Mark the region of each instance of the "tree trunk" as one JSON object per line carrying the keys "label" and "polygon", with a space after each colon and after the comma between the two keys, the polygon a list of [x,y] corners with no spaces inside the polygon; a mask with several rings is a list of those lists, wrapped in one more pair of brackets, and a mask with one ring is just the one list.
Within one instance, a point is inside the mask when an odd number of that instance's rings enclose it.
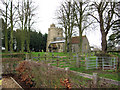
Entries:
{"label": "tree trunk", "polygon": [[101,42],[102,48],[102,52],[105,53],[106,53],[107,49],[107,45],[106,34],[105,32],[102,32],[102,44]]}
{"label": "tree trunk", "polygon": [[71,35],[69,38],[69,54],[71,58],[72,55],[72,44]]}
{"label": "tree trunk", "polygon": [[65,53],[67,53],[67,47],[68,41],[67,43],[68,39],[67,41],[67,36],[66,34],[65,41]]}
{"label": "tree trunk", "polygon": [[21,38],[21,52],[24,52],[24,46],[25,38],[25,34],[23,33],[25,33],[23,29],[23,25],[22,27],[22,30],[21,35],[22,33]]}
{"label": "tree trunk", "polygon": [[29,31],[25,34],[27,34],[27,42],[26,40],[27,44],[27,52],[31,52],[30,51],[29,45],[30,41]]}
{"label": "tree trunk", "polygon": [[79,24],[78,28],[79,26],[79,42],[80,40],[79,45],[79,54],[82,54],[82,19],[83,15],[82,10],[82,5],[83,5],[81,1],[80,3],[80,13]]}
{"label": "tree trunk", "polygon": [[106,37],[107,35],[104,28],[103,19],[103,14],[102,16],[103,12],[102,12],[98,9],[99,16],[100,22],[100,29],[102,37],[101,40],[102,38],[102,43],[101,44],[102,48],[102,52],[105,53],[106,53],[107,49],[107,42]]}
{"label": "tree trunk", "polygon": [[10,51],[13,52],[13,20],[12,7],[12,2],[11,0],[11,4],[10,17],[11,28],[10,37]]}
{"label": "tree trunk", "polygon": [[30,18],[31,20],[30,15],[30,11],[29,4],[29,0],[27,0],[27,10],[28,16],[27,16],[29,20],[28,21],[28,30],[26,31],[27,33],[26,32],[27,36],[27,42],[26,40],[27,44],[27,52],[30,52],[29,43],[30,45],[30,34],[29,36],[30,28]]}
{"label": "tree trunk", "polygon": [[71,53],[72,52],[71,47],[71,36],[69,36],[69,52]]}
{"label": "tree trunk", "polygon": [[21,19],[22,27],[22,31],[21,35],[22,33],[21,38],[21,52],[24,52],[24,47],[25,37],[25,33],[23,21],[24,19],[23,20],[24,16],[24,14],[23,10],[24,12],[23,3],[22,1],[22,21]]}
{"label": "tree trunk", "polygon": [[8,6],[6,4],[6,15],[5,22],[6,20],[5,25],[5,52],[8,52],[8,36],[7,23],[7,10]]}
{"label": "tree trunk", "polygon": [[80,40],[79,45],[79,53],[82,54],[82,40],[83,42],[82,38],[82,34],[79,30],[79,42]]}

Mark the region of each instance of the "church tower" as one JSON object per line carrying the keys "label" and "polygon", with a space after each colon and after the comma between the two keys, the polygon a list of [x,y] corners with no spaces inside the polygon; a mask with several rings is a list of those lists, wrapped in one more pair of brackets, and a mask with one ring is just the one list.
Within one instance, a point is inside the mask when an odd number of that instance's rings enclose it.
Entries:
{"label": "church tower", "polygon": [[56,41],[58,41],[62,39],[63,37],[63,29],[61,28],[56,27],[55,24],[51,24],[50,27],[49,29],[48,27],[48,31],[47,42],[46,51],[49,52],[49,49],[48,48],[51,42]]}

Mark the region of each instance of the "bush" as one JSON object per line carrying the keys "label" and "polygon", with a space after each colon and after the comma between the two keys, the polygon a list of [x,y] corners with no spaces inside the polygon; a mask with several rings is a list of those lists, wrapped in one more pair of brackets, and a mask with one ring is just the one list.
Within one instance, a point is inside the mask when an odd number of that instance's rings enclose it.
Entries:
{"label": "bush", "polygon": [[34,81],[32,80],[33,76],[32,72],[31,74],[32,68],[34,66],[31,62],[27,61],[22,61],[24,62],[21,62],[17,68],[16,69],[17,73],[18,71],[18,77],[20,77],[21,81],[26,83],[27,86],[28,84],[31,88],[34,84]]}

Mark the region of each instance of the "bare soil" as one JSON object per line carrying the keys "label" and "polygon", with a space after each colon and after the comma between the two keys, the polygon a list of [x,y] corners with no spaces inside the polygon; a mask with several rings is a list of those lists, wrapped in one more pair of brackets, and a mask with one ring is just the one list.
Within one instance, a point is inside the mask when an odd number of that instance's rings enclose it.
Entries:
{"label": "bare soil", "polygon": [[23,89],[29,88],[33,88],[31,86],[27,84],[27,86],[25,82],[21,81],[20,77],[18,75],[14,75],[13,77],[20,86],[22,86]]}
{"label": "bare soil", "polygon": [[2,88],[13,88],[17,90],[17,89],[21,89],[20,88],[10,77],[5,77],[3,78],[2,79]]}
{"label": "bare soil", "polygon": [[9,77],[11,77],[24,89],[35,88],[33,87],[28,84],[26,86],[26,83],[20,80],[22,79],[16,74],[12,75],[14,74],[3,74],[2,77],[3,75],[2,82],[2,88],[12,88],[18,90],[16,89],[20,89],[20,87]]}

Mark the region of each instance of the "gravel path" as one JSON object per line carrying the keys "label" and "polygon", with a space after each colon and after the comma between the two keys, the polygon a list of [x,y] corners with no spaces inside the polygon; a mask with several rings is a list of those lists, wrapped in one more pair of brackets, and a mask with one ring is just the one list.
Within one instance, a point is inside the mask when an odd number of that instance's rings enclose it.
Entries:
{"label": "gravel path", "polygon": [[18,85],[10,78],[2,78],[2,88],[13,88],[17,90],[19,88],[20,89]]}

